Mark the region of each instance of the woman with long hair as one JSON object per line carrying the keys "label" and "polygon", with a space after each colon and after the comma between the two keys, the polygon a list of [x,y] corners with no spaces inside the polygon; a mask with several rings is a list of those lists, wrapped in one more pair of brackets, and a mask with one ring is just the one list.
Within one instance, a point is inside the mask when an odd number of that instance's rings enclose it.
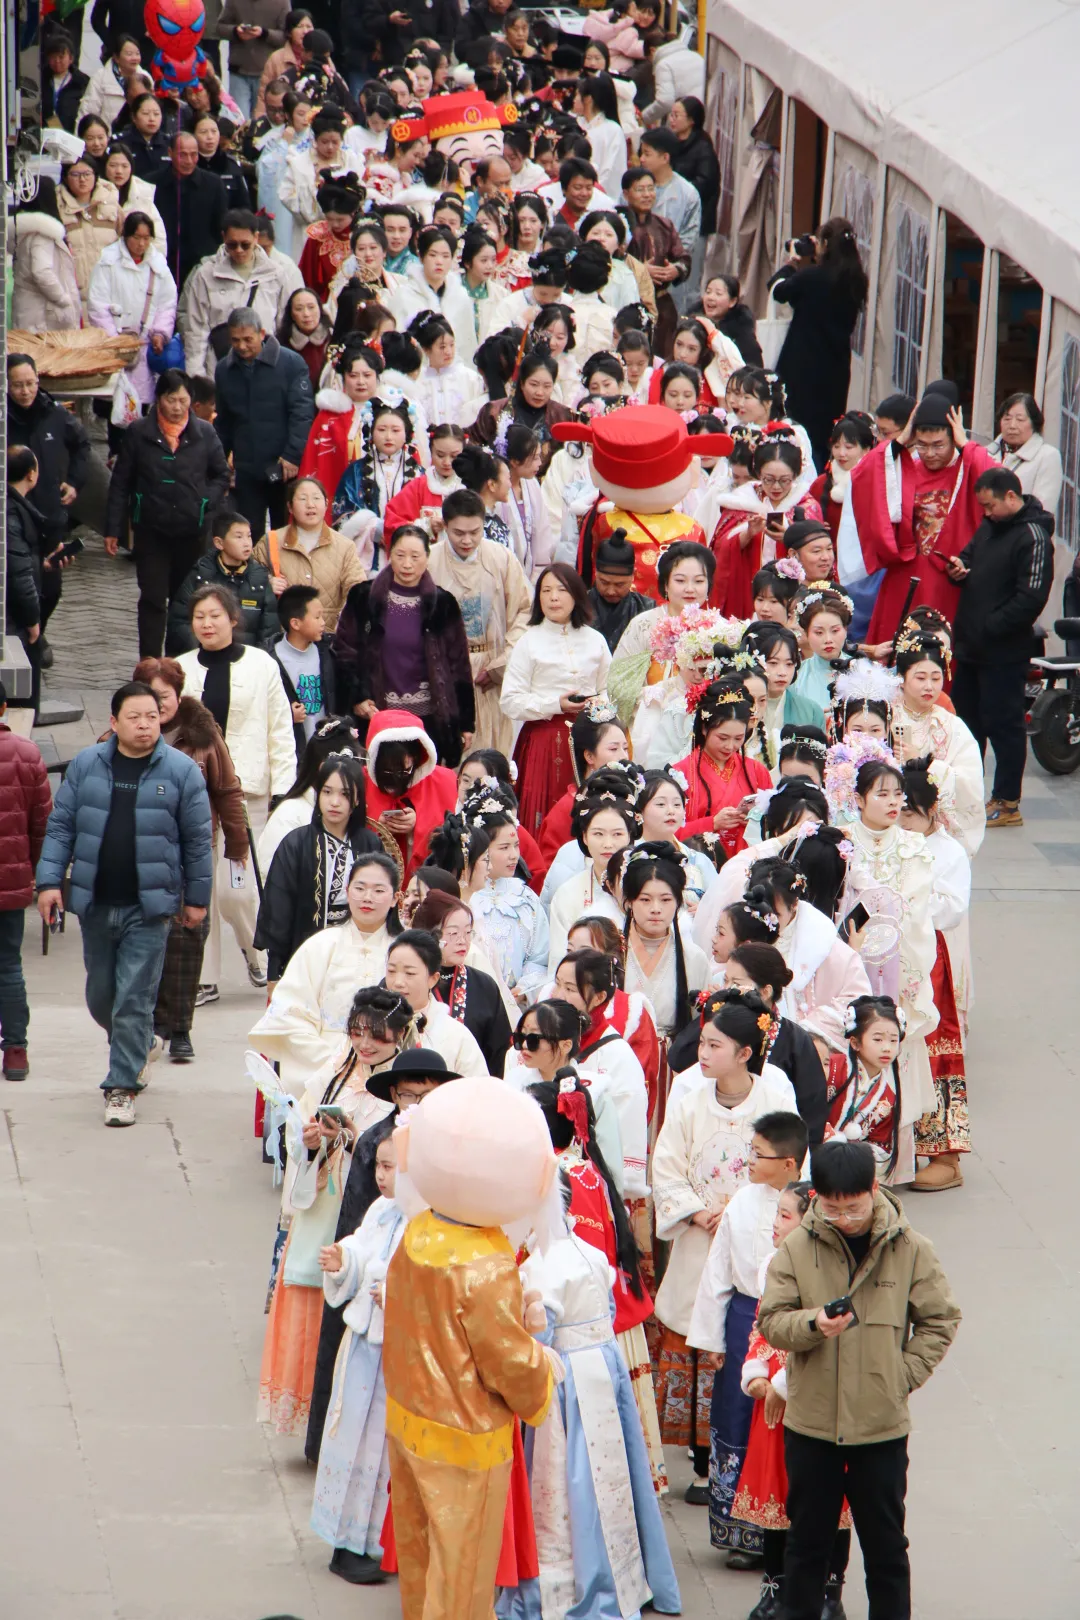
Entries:
{"label": "woman with long hair", "polygon": [[[667,1039],[679,1031],[692,1016],[692,999],[707,983],[710,968],[704,953],[684,933],[678,921],[686,887],[683,864],[669,844],[638,844],[625,856],[614,856],[609,871],[609,882],[617,872],[625,920],[626,958],[623,983],[628,992],[639,992],[648,997],[654,1011],[658,1032]],[[655,1118],[658,1126],[663,1120],[663,1101],[659,1097]]]}
{"label": "woman with long hair", "polygon": [[454,331],[458,356],[467,363],[471,361],[477,345],[477,334],[472,302],[453,266],[457,243],[452,233],[442,227],[428,226],[420,231],[417,241],[419,264],[410,268],[403,279],[402,286],[387,303],[402,329],[408,328],[414,316],[424,309],[445,316]]}
{"label": "woman with long hair", "polygon": [[850,376],[851,338],[860,315],[865,308],[869,283],[851,221],[837,215],[824,222],[814,242],[812,263],[793,254],[772,289],[774,299],[792,308],[792,319],[776,366],[783,379],[792,411],[810,435],[815,461],[824,469],[831,426],[846,410]]}
{"label": "woman with long hair", "polygon": [[569,929],[580,916],[587,914],[610,916],[613,921],[622,921],[621,908],[605,887],[609,862],[617,851],[628,847],[638,835],[639,823],[631,804],[599,794],[593,798],[586,790],[579,796],[572,819],[574,836],[587,861],[584,868],[559,885],[552,896],[549,912],[549,970],[554,973],[566,950]]}
{"label": "woman with long hair", "polygon": [[326,360],[326,354],[331,332],[330,321],[315,292],[305,286],[294,290],[287,300],[277,332],[279,344],[299,354],[307,366],[313,391],[318,389]]}
{"label": "woman with long hair", "polygon": [[542,449],[542,470],[546,467],[555,449],[550,430],[555,423],[571,420],[572,412],[553,398],[560,368],[545,344],[540,344],[522,359],[516,378],[505,398],[492,397],[481,407],[469,431],[469,440],[486,447],[496,446],[515,424],[527,426],[540,438]]}
{"label": "woman with long hair", "polygon": [[902,681],[898,702],[892,716],[892,742],[903,763],[930,756],[936,764],[936,779],[942,803],[940,813],[943,824],[955,835],[971,859],[977,853],[984,837],[988,813],[993,816],[997,803],[983,806],[984,778],[982,753],[969,727],[957,716],[939,705],[949,659],[939,636],[905,630],[895,643],[895,668]]}
{"label": "woman with long hair", "polygon": [[577,795],[593,773],[609,765],[629,760],[627,731],[611,705],[595,702],[586,706],[571,724],[570,737],[573,778],[562,796],[553,804],[544,817],[537,835],[537,841],[546,872],[556,855],[573,838],[572,815]]}
{"label": "woman with long hair", "polygon": [[829,462],[810,487],[810,495],[817,501],[836,547],[844,501],[849,489],[852,471],[877,444],[878,436],[872,417],[861,411],[850,411],[833,426],[829,436]]}
{"label": "woman with long hair", "polygon": [[548,978],[548,926],[546,914],[521,871],[518,820],[513,796],[497,784],[485,783],[464,801],[461,817],[468,828],[488,834],[486,877],[481,887],[471,886],[469,901],[483,946],[501,978],[519,1004],[524,1004]]}
{"label": "woman with long hair", "polygon": [[772,788],[770,773],[758,761],[748,758],[744,749],[753,712],[753,700],[739,676],[729,676],[688,692],[688,703],[694,701],[693,750],[675,766],[688,782],[687,816],[683,836],[717,835],[728,858],[746,846],[745,828],[755,793]]}
{"label": "woman with long hair", "polygon": [[316,804],[316,785],[321,768],[330,755],[362,758],[362,747],[356,723],[348,719],[330,718],[318,723],[312,735],[307,741],[293,784],[278,802],[268,819],[256,847],[261,872],[268,872],[277,849],[287,834],[310,823]]}

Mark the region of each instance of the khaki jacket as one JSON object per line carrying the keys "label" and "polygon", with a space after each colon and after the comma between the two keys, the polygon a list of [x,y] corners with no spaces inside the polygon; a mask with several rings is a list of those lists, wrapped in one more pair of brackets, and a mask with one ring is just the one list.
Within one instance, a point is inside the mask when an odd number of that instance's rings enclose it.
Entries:
{"label": "khaki jacket", "polygon": [[[811,1207],[799,1228],[790,1233],[769,1264],[757,1322],[763,1335],[776,1349],[788,1351],[785,1425],[798,1433],[837,1444],[865,1444],[897,1438],[909,1433],[908,1395],[927,1380],[951,1344],[962,1317],[931,1243],[912,1229],[896,1196],[880,1188],[875,1196],[871,1246],[860,1267],[851,1275],[851,1258],[839,1235]],[[848,1293],[859,1319],[837,1337],[825,1339],[812,1324],[821,1306]]]}
{"label": "khaki jacket", "polygon": [[[351,587],[366,579],[367,575],[352,541],[325,524],[319,544],[309,554],[298,544],[295,528],[290,524],[287,528],[266,534],[254,548],[254,556],[274,574],[280,562],[280,573],[291,585],[311,585],[319,591],[324,611],[327,632],[333,632]],[[271,557],[271,540],[274,553]]]}

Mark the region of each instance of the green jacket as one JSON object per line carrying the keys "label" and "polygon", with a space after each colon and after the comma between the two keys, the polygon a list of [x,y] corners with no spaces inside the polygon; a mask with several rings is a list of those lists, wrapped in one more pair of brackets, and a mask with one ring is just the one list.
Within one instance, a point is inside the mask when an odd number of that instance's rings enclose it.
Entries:
{"label": "green jacket", "polygon": [[[928,1379],[954,1339],[961,1316],[931,1242],[912,1229],[896,1196],[880,1188],[875,1196],[870,1249],[852,1275],[852,1258],[839,1234],[811,1206],[799,1228],[789,1234],[769,1264],[757,1326],[770,1344],[788,1353],[785,1425],[798,1433],[837,1444],[865,1444],[897,1438],[909,1432],[908,1396]],[[842,1295],[850,1295],[859,1320],[837,1337],[824,1338],[813,1324],[819,1308]]]}

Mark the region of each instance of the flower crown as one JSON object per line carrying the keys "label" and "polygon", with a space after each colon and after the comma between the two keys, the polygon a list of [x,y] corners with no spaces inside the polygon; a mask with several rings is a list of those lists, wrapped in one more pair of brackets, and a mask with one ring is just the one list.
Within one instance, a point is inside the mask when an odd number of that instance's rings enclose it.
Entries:
{"label": "flower crown", "polygon": [[833,823],[842,817],[850,820],[857,819],[858,811],[855,799],[855,784],[860,766],[874,760],[881,760],[899,771],[900,767],[892,751],[882,742],[864,734],[857,734],[829,748],[826,755],[824,790]]}
{"label": "flower crown", "polygon": [[799,605],[800,612],[815,603],[827,600],[838,601],[845,606],[850,614],[854,615],[854,604],[851,598],[837,588],[827,587],[829,588],[811,591],[801,598]]}

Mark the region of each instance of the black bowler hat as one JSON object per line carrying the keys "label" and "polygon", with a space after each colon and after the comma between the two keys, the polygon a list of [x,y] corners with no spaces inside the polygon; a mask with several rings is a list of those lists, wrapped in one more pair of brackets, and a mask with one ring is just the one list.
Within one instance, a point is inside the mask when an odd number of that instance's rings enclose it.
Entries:
{"label": "black bowler hat", "polygon": [[368,1093],[384,1101],[392,1101],[390,1087],[410,1080],[433,1080],[440,1083],[461,1077],[459,1073],[448,1069],[445,1061],[439,1053],[429,1048],[412,1048],[398,1053],[389,1069],[379,1071],[368,1078],[367,1089]]}

